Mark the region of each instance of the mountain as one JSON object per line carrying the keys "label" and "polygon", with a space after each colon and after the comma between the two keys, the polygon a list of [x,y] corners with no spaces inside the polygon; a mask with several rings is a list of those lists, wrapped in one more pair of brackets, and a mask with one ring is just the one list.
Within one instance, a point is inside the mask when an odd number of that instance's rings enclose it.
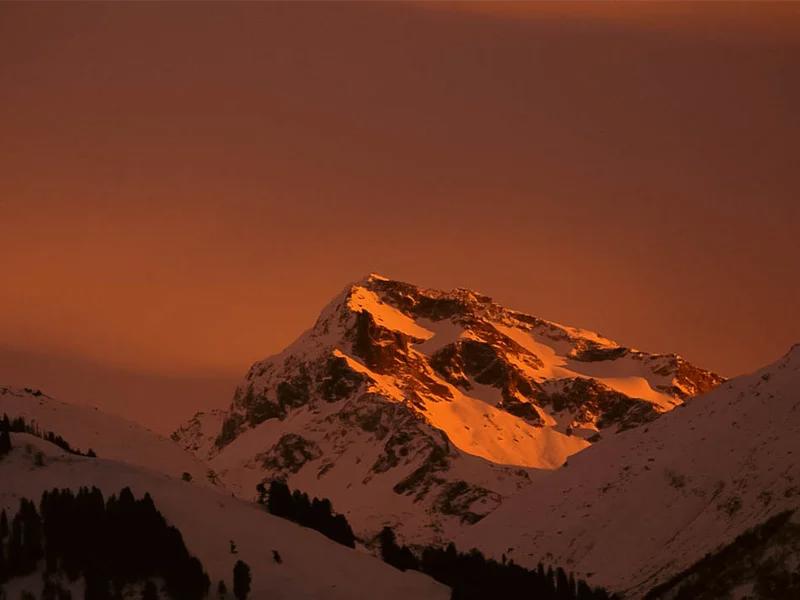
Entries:
{"label": "mountain", "polygon": [[[331,541],[317,532],[269,514],[261,507],[235,498],[219,488],[192,483],[126,462],[68,454],[49,442],[29,434],[15,433],[11,435],[13,448],[9,454],[0,458],[0,507],[13,516],[22,497],[32,499],[37,505],[43,492],[55,488],[77,490],[82,486],[96,486],[108,497],[129,486],[137,498],[148,492],[168,522],[179,529],[189,551],[199,558],[211,578],[214,598],[218,580],[225,579],[228,589],[232,590],[232,568],[237,559],[245,561],[252,569],[253,585],[250,598],[334,599],[409,598],[444,600],[449,597],[449,589],[416,572],[402,572],[363,552],[350,549]],[[41,597],[42,573],[38,572],[24,578],[13,579],[3,586],[9,598],[19,598],[23,588]],[[84,598],[79,586],[72,591],[75,598]],[[273,550],[281,556],[280,564],[273,559]],[[65,430],[56,434],[66,436],[71,432]],[[236,548],[235,555],[231,550],[232,542]]]}
{"label": "mountain", "polygon": [[373,275],[346,287],[322,312],[314,326],[281,353],[252,365],[227,412],[199,414],[173,435],[173,439],[208,462],[233,492],[252,499],[257,483],[276,478],[285,479],[293,487],[332,499],[365,538],[387,524],[397,528],[402,537],[417,542],[447,539],[464,525],[478,522],[506,498],[597,441],[649,422],[724,381],[719,376],[694,366],[675,354],[651,354],[621,345],[594,332],[566,326],[504,308],[483,295],[462,288],[444,293]]}
{"label": "mountain", "polygon": [[[678,597],[674,593],[684,585],[726,581],[739,592],[757,589],[754,568],[774,569],[781,556],[792,555],[800,545],[800,512],[790,515],[800,507],[800,344],[775,363],[751,375],[731,380],[701,398],[643,427],[621,433],[571,458],[567,466],[541,478],[535,486],[512,498],[458,540],[461,545],[476,546],[494,556],[504,554],[520,564],[534,565],[540,560],[558,563],[595,583],[637,599],[654,588],[651,598],[726,598],[721,591],[693,589]],[[748,596],[773,599],[787,596],[769,593]],[[724,573],[738,565],[743,568],[735,573]]]}
{"label": "mountain", "polygon": [[194,481],[212,484],[215,479],[207,464],[168,439],[139,425],[95,408],[61,402],[35,389],[22,389],[0,386],[0,418],[5,413],[11,418],[24,418],[26,422],[44,431],[52,431],[63,436],[72,447],[85,452],[91,449],[100,457],[127,463],[181,478],[185,472]]}

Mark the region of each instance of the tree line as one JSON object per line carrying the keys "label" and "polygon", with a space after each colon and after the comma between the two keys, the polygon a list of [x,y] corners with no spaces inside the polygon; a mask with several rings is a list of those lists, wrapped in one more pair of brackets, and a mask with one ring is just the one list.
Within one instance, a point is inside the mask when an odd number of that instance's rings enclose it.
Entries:
{"label": "tree line", "polygon": [[51,431],[43,431],[34,423],[29,423],[22,417],[17,417],[11,420],[5,412],[1,421],[0,419],[0,457],[11,451],[11,447],[10,433],[27,433],[54,444],[66,452],[75,455],[90,457],[96,457],[95,452],[91,448],[85,453],[73,447],[62,437]]}
{"label": "tree line", "polygon": [[[146,581],[143,598],[158,598],[152,579],[162,579],[165,591],[170,597],[185,600],[200,600],[207,595],[210,581],[199,560],[190,554],[178,529],[168,524],[149,495],[137,500],[128,487],[105,500],[100,489],[82,487],[76,495],[68,489],[43,492],[39,511],[33,501],[23,498],[16,514],[9,520],[5,512],[0,513],[0,584],[12,578],[32,574],[43,564],[45,581],[49,575],[62,574],[70,581],[85,578],[85,600],[120,600],[126,585]],[[71,596],[49,581],[42,598],[60,600]]]}
{"label": "tree line", "polygon": [[480,600],[493,597],[524,597],[540,600],[611,600],[611,596],[603,588],[592,588],[583,580],[576,580],[573,574],[567,574],[561,567],[545,569],[541,562],[535,570],[527,569],[503,557],[500,562],[485,558],[481,552],[475,549],[465,553],[458,551],[452,542],[446,547],[425,547],[418,556],[407,547],[399,545],[392,529],[386,526],[378,536],[382,560],[401,570],[417,570],[452,588],[451,600]]}
{"label": "tree line", "polygon": [[[452,543],[445,547],[425,547],[415,551],[404,545],[399,544],[392,529],[386,526],[377,538],[381,560],[401,570],[417,570],[452,588],[452,600],[481,600],[492,597],[526,597],[538,600],[610,600],[614,598],[604,589],[590,586],[586,581],[577,579],[562,568],[545,567],[540,563],[535,570],[527,569],[503,557],[501,561],[486,558],[480,551],[459,552]],[[270,513],[318,530],[330,538],[351,548],[355,548],[355,537],[351,527],[344,516],[334,513],[330,500],[314,498],[310,501],[308,495],[298,490],[291,491],[284,481],[272,481],[268,488],[263,484],[258,484],[259,502],[265,505]]]}
{"label": "tree line", "polygon": [[350,548],[355,548],[356,539],[352,529],[345,516],[334,512],[331,500],[315,498],[309,499],[309,495],[298,490],[291,491],[288,485],[284,482],[275,480],[271,482],[268,490],[263,483],[257,486],[259,504],[263,504],[271,514],[287,519],[309,528],[315,529],[330,539]]}

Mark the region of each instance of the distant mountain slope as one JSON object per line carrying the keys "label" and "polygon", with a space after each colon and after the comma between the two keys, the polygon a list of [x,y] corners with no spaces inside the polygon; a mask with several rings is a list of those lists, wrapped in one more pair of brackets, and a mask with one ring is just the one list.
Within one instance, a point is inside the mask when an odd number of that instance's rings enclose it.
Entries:
{"label": "distant mountain slope", "polygon": [[90,447],[102,458],[117,460],[144,467],[180,478],[186,472],[197,482],[208,481],[209,469],[208,465],[170,440],[125,419],[105,413],[97,409],[65,403],[50,397],[37,390],[0,387],[0,418],[5,412],[10,418],[21,417],[44,430],[51,430],[63,436],[72,446],[86,452]]}
{"label": "distant mountain slope", "polygon": [[596,583],[636,598],[731,541],[746,529],[759,525],[775,514],[800,507],[800,344],[780,360],[750,376],[734,379],[696,401],[647,425],[610,438],[569,460],[568,466],[541,478],[537,485],[512,498],[475,527],[467,530],[459,541],[462,546],[476,546],[498,557],[503,553],[519,563],[531,565],[542,559],[559,563]]}
{"label": "distant mountain slope", "polygon": [[655,355],[624,347],[595,333],[558,324],[501,307],[484,296],[468,290],[435,291],[373,275],[349,286],[323,310],[314,327],[281,353],[252,366],[226,414],[201,414],[175,433],[173,438],[211,463],[232,490],[244,497],[253,497],[256,483],[273,478],[286,478],[291,486],[333,499],[364,536],[375,533],[385,524],[396,526],[406,539],[425,541],[450,537],[465,523],[475,523],[544,470],[557,468],[570,456],[602,438],[647,422],[720,383],[722,379],[673,355]]}
{"label": "distant mountain slope", "polygon": [[[224,578],[228,589],[232,590],[232,568],[237,559],[245,560],[252,568],[253,586],[250,598],[347,600],[383,598],[401,600],[409,598],[444,600],[450,596],[447,588],[416,572],[401,572],[365,553],[349,549],[329,540],[320,534],[269,514],[261,507],[235,499],[223,492],[207,486],[199,486],[129,464],[98,458],[85,458],[64,453],[53,445],[28,434],[12,434],[14,448],[10,454],[0,459],[0,507],[13,514],[22,496],[38,501],[42,492],[56,487],[76,490],[81,486],[98,486],[107,496],[129,485],[137,497],[148,491],[166,519],[180,529],[189,550],[201,560],[212,580],[211,596],[216,597],[216,584]],[[5,586],[11,597],[19,597],[19,585],[13,581]],[[279,565],[273,560],[273,550],[278,550],[282,561]],[[41,585],[41,577],[37,576],[25,582]],[[230,552],[230,541],[236,544],[236,555]],[[43,460],[35,458],[38,452],[45,454]],[[69,431],[58,432],[67,437]]]}

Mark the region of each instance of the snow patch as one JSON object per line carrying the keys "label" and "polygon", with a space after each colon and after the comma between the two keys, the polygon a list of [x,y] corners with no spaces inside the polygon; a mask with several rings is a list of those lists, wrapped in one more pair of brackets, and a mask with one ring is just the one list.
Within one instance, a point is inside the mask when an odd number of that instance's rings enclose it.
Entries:
{"label": "snow patch", "polygon": [[365,311],[371,314],[378,324],[390,330],[397,331],[418,339],[426,340],[434,335],[433,332],[420,326],[412,319],[395,308],[383,302],[376,293],[361,286],[354,286],[351,291],[348,302],[348,307],[354,312]]}

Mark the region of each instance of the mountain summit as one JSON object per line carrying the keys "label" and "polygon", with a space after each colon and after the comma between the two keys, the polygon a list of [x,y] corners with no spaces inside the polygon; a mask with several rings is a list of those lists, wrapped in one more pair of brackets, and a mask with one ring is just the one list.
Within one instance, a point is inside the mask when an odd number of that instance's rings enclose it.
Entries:
{"label": "mountain summit", "polygon": [[373,274],[346,287],[322,312],[314,326],[281,353],[254,364],[237,390],[228,412],[198,414],[172,437],[211,463],[229,487],[244,497],[252,497],[257,483],[280,477],[291,485],[334,500],[363,535],[374,533],[386,524],[394,526],[408,539],[423,541],[442,538],[460,524],[476,522],[544,470],[562,467],[567,457],[606,437],[648,422],[723,382],[721,377],[690,364],[676,354],[650,354],[620,344],[591,331],[562,325],[505,308],[485,296],[463,288],[447,292],[427,289]]}

